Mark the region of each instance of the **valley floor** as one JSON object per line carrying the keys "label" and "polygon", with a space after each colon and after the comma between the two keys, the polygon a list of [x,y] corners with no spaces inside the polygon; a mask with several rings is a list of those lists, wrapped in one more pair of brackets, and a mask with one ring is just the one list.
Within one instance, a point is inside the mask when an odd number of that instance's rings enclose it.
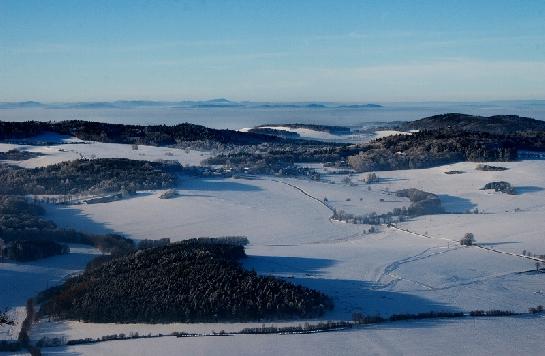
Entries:
{"label": "valley floor", "polygon": [[[347,175],[325,174],[322,182],[291,178],[258,177],[239,179],[206,179],[182,177],[178,188],[179,198],[159,200],[160,192],[139,192],[134,198],[102,204],[63,206],[47,205],[47,217],[60,226],[98,233],[113,232],[135,239],[169,238],[173,241],[202,236],[246,235],[250,241],[244,266],[261,274],[273,275],[320,290],[332,297],[336,306],[323,320],[349,320],[354,312],[384,315],[433,311],[462,311],[498,309],[524,313],[531,307],[545,304],[545,273],[536,271],[536,261],[523,255],[523,251],[538,255],[545,255],[545,160],[502,163],[509,170],[498,172],[476,171],[474,163],[463,163],[421,170],[378,172],[380,183],[368,185],[360,181],[365,175],[352,174],[352,185],[341,182]],[[543,351],[542,337],[545,318],[538,316],[398,322],[346,331],[306,335],[249,335],[185,338],[168,337],[103,343],[45,350],[47,354],[192,354],[196,355],[275,354],[390,354],[537,354]],[[233,331],[257,324],[95,324],[72,321],[52,322],[43,320],[33,329],[32,339],[57,336],[73,339],[134,332],[145,333]],[[408,200],[389,193],[404,188],[416,188],[437,194],[447,210],[446,214],[419,217],[396,225],[399,229],[381,225],[378,232],[368,233],[369,226],[330,221],[331,207],[355,214],[384,213],[409,204]],[[49,272],[49,258],[40,263],[25,265],[0,264],[0,279],[14,287],[15,292],[0,291],[1,300],[9,300],[8,307],[20,305],[45,286],[17,277],[13,271],[41,268]],[[480,190],[487,182],[509,181],[518,191],[517,196]],[[458,242],[466,232],[472,232],[481,248],[460,246]],[[64,276],[82,268],[87,257],[82,256],[77,268],[66,260]],[[451,169],[466,172],[461,174],[444,174]],[[467,214],[476,208],[480,214]]]}

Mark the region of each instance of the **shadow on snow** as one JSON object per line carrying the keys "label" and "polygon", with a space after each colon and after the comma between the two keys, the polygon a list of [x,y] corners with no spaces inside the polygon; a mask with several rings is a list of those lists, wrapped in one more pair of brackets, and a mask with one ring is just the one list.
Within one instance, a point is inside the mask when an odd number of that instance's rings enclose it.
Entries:
{"label": "shadow on snow", "polygon": [[368,315],[377,315],[388,316],[392,314],[399,314],[435,311],[446,311],[450,312],[461,311],[454,307],[430,300],[417,295],[392,291],[380,290],[382,285],[369,281],[359,280],[337,279],[323,278],[325,269],[334,265],[336,261],[328,259],[319,259],[296,257],[250,256],[244,260],[244,268],[253,269],[259,274],[282,277],[287,281],[320,291],[331,297],[335,304],[335,308],[324,316],[325,319],[350,319],[353,312],[362,312]]}
{"label": "shadow on snow", "polygon": [[473,203],[468,199],[455,196],[447,195],[441,194],[443,195],[439,195],[440,200],[444,209],[448,212],[465,212],[473,209],[478,206]]}
{"label": "shadow on snow", "polygon": [[179,188],[183,190],[187,190],[220,191],[259,191],[263,190],[259,187],[254,185],[243,183],[218,179],[196,179],[194,180],[190,180],[183,182]]}
{"label": "shadow on snow", "polygon": [[524,194],[537,192],[545,190],[544,189],[544,188],[536,186],[516,186],[515,189],[516,193],[519,194]]}

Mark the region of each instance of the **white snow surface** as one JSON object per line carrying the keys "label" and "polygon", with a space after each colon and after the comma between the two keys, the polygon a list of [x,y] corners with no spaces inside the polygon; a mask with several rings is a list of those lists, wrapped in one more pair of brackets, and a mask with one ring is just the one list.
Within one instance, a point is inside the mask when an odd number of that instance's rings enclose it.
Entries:
{"label": "white snow surface", "polygon": [[198,337],[184,338],[168,337],[122,341],[114,341],[90,345],[43,349],[43,355],[73,354],[78,355],[167,355],[207,355],[212,356],[249,355],[292,355],[296,356],[317,355],[454,355],[537,355],[543,348],[542,337],[545,318],[503,318],[497,319],[483,318],[464,320],[443,320],[408,322],[399,322],[346,331],[303,335],[247,335]]}
{"label": "white snow surface", "polygon": [[261,126],[260,128],[280,130],[285,131],[298,133],[302,139],[303,138],[321,140],[327,140],[331,141],[344,140],[352,135],[338,135],[332,134],[326,131],[315,130],[307,128],[295,128],[284,126]]}
{"label": "white snow surface", "polygon": [[177,161],[184,166],[199,166],[200,162],[210,156],[209,152],[193,150],[189,150],[167,147],[161,147],[145,145],[138,145],[138,149],[134,150],[131,145],[112,143],[106,143],[91,141],[83,141],[75,139],[71,139],[52,145],[17,145],[6,143],[0,143],[0,151],[6,151],[17,148],[17,149],[32,152],[36,152],[44,155],[21,161],[3,161],[5,162],[27,168],[41,167],[62,162],[83,158],[127,158],[135,160],[145,160],[149,161],[172,160]]}
{"label": "white snow surface", "polygon": [[377,130],[372,138],[375,139],[377,139],[395,135],[409,135],[412,133],[410,132],[401,131],[393,130]]}
{"label": "white snow surface", "polygon": [[[498,172],[475,171],[476,163],[461,163],[427,169],[378,172],[380,183],[367,185],[360,181],[367,174],[352,174],[353,185],[342,184],[343,175],[324,176],[325,183],[291,178],[257,177],[253,179],[227,179],[180,177],[179,198],[159,200],[160,191],[139,192],[134,198],[102,204],[63,206],[47,206],[47,216],[61,226],[95,233],[114,232],[136,239],[157,239],[167,237],[174,241],[201,236],[247,235],[250,240],[244,265],[264,275],[273,275],[323,291],[334,299],[336,307],[322,319],[349,319],[354,311],[384,315],[430,311],[468,311],[476,309],[505,309],[523,313],[530,307],[545,303],[545,273],[535,272],[535,261],[521,256],[523,250],[539,255],[545,253],[545,161],[538,160],[489,164],[507,166],[509,170]],[[89,354],[223,354],[359,354],[363,352],[373,354],[505,354],[524,353],[537,354],[542,351],[541,336],[545,319],[538,317],[515,317],[396,323],[356,330],[312,335],[207,337],[178,339],[173,337],[104,343],[47,351]],[[449,214],[419,217],[397,225],[416,234],[381,226],[379,233],[363,233],[370,227],[329,221],[332,211],[322,203],[325,196],[331,206],[354,214],[383,213],[397,207],[408,206],[409,202],[390,193],[402,188],[416,188],[438,194]],[[32,334],[32,339],[63,334],[69,339],[135,331],[155,333],[171,331],[202,332],[239,329],[251,324],[98,324],[69,321],[51,322],[41,321]],[[80,261],[77,268],[63,267],[63,273],[49,272],[51,266],[41,263],[3,267],[12,291],[1,296],[10,300],[8,306],[22,306],[26,298],[44,287],[33,280],[45,283],[39,273],[49,273],[58,279],[83,265]],[[501,180],[510,182],[519,194],[509,195],[480,189],[487,183]],[[74,144],[80,151],[89,146],[88,154],[116,154],[108,144]],[[496,251],[475,247],[462,247],[456,242],[467,232],[473,232],[479,245]],[[118,154],[126,156],[144,153],[149,157],[165,155],[141,146],[137,152],[125,145]],[[31,279],[17,278],[12,269],[23,268]],[[463,174],[444,174],[457,169]],[[480,214],[467,214],[477,208]]]}

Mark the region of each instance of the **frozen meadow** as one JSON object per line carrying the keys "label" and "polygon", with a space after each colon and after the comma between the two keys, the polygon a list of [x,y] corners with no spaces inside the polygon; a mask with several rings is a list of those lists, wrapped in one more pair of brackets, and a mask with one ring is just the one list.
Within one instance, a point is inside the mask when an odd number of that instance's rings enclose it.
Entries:
{"label": "frozen meadow", "polygon": [[[535,261],[522,256],[522,251],[545,255],[545,161],[530,160],[502,163],[508,170],[497,172],[475,170],[476,163],[461,163],[427,169],[377,172],[380,182],[368,185],[362,182],[366,174],[350,174],[350,185],[345,174],[324,174],[321,181],[263,176],[234,179],[181,177],[177,190],[180,196],[165,200],[158,198],[162,191],[142,191],[132,198],[108,203],[70,206],[48,205],[46,217],[60,226],[95,233],[118,233],[135,240],[169,238],[173,241],[204,236],[246,235],[250,241],[244,266],[261,274],[277,276],[324,292],[333,298],[336,308],[324,316],[323,320],[349,320],[354,312],[384,315],[437,311],[461,311],[497,309],[524,312],[530,307],[545,303],[544,274],[535,272]],[[308,335],[241,335],[221,337],[164,338],[109,342],[93,345],[44,350],[50,354],[66,352],[77,354],[152,354],[156,352],[194,354],[268,354],[293,353],[296,343],[298,352],[309,354],[436,354],[440,352],[482,354],[538,353],[542,346],[539,342],[545,321],[541,316],[477,319],[400,322],[348,331]],[[0,279],[14,288],[0,292],[2,302],[14,310],[39,291],[82,269],[94,251],[73,249],[71,254],[26,264],[0,264]],[[20,148],[39,151],[45,155],[18,163],[29,168],[81,157],[126,157],[134,159],[175,159],[184,165],[197,165],[208,153],[146,146],[133,150],[130,145],[73,142],[50,146],[25,146]],[[177,331],[204,333],[223,330],[234,331],[261,323],[187,324],[100,324],[41,320],[33,330],[31,338],[62,336],[71,339],[135,332],[156,334]],[[377,232],[368,233],[369,226],[330,221],[332,207],[354,214],[385,213],[410,204],[409,200],[390,193],[403,188],[418,188],[438,195],[448,213],[415,218],[392,227],[381,226]],[[489,181],[509,181],[519,194],[511,195],[480,189]],[[457,242],[467,231],[475,234],[478,245],[496,250],[460,246]],[[13,149],[14,145],[2,145],[1,150]],[[463,174],[444,174],[456,170]]]}

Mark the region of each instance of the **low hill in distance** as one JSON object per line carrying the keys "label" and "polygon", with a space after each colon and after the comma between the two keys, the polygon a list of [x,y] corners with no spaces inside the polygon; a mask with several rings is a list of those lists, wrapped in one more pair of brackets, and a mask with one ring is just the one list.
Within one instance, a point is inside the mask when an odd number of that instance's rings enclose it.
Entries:
{"label": "low hill in distance", "polygon": [[168,145],[173,145],[185,142],[204,141],[210,141],[225,144],[245,145],[252,144],[258,144],[266,142],[278,142],[282,140],[277,137],[247,132],[242,132],[231,130],[221,130],[209,128],[199,125],[184,123],[173,126],[159,125],[146,126],[115,124],[75,120],[56,122],[40,122],[36,121],[20,122],[6,122],[0,121],[0,140],[11,140],[28,138],[51,132],[60,134],[74,136],[83,140],[103,142],[133,144],[146,144],[159,146]]}
{"label": "low hill in distance", "polygon": [[446,113],[404,123],[399,126],[399,129],[404,131],[415,130],[435,130],[450,129],[462,131],[481,132],[485,132],[493,134],[511,134],[519,132],[534,131],[545,131],[545,121],[514,115],[499,115],[487,117],[470,115],[457,113]]}

